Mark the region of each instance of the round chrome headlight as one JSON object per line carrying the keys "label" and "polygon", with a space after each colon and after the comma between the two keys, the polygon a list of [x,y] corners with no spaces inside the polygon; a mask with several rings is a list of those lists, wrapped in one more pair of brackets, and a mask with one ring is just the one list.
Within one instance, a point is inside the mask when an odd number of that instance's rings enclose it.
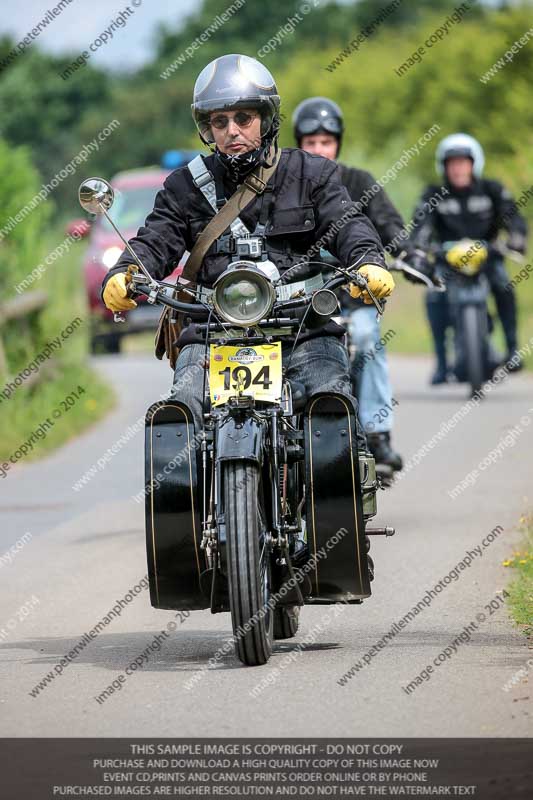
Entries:
{"label": "round chrome headlight", "polygon": [[225,321],[239,326],[246,327],[257,323],[269,315],[276,296],[275,290],[272,284],[257,268],[253,262],[238,262],[223,273],[217,281],[214,288],[213,301],[216,310]]}

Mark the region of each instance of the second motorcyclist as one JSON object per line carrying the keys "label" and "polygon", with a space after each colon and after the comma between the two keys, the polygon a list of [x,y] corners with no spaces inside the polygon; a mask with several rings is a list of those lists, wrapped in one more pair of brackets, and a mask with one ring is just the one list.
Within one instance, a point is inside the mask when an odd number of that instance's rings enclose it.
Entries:
{"label": "second motorcyclist", "polygon": [[[358,385],[359,414],[362,426],[367,434],[368,443],[377,463],[386,465],[396,471],[402,468],[402,457],[392,448],[391,441],[394,402],[385,347],[380,341],[381,333],[379,321],[374,307],[364,304],[362,300],[343,292],[342,297],[343,308],[350,314],[350,340],[359,354],[354,363],[354,382]],[[393,255],[403,255],[411,260],[418,257],[403,236],[403,220],[385,192],[369,172],[339,163],[340,178],[351,198],[371,221],[378,232],[384,245],[388,246]],[[293,118],[294,135],[298,146],[307,152],[334,160],[338,159],[344,128],[342,111],[334,101],[323,97],[312,97],[301,102],[294,111]]]}

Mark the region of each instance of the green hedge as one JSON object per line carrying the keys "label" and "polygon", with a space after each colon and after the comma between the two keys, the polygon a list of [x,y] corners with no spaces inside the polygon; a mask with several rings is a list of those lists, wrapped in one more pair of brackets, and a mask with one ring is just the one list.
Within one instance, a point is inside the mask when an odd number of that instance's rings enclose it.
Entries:
{"label": "green hedge", "polygon": [[[65,408],[46,436],[36,441],[25,458],[32,459],[78,433],[112,406],[112,393],[105,383],[88,367],[88,327],[83,285],[80,280],[81,246],[74,242],[69,250],[50,264],[39,278],[18,293],[15,288],[65,240],[66,233],[56,228],[48,229],[51,213],[50,200],[44,200],[0,239],[0,304],[38,290],[44,290],[49,298],[46,305],[40,312],[33,312],[0,325],[0,335],[7,368],[0,375],[0,462],[8,458],[56,408],[62,409],[61,403],[67,395],[81,385],[84,389],[74,406]],[[0,139],[0,207],[7,210],[2,225],[17,214],[40,189],[40,181],[25,149],[10,147]],[[61,346],[47,347],[58,336]]]}

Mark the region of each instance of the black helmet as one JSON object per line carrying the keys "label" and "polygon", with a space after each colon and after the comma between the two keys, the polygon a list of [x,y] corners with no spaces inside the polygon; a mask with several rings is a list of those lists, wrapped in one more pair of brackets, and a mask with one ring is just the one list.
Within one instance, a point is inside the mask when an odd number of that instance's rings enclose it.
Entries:
{"label": "black helmet", "polygon": [[340,147],[344,128],[342,111],[334,101],[324,97],[312,97],[301,102],[294,111],[293,118],[293,126],[295,138],[299,146],[303,136],[315,134],[321,132],[334,135],[337,139]]}
{"label": "black helmet", "polygon": [[214,141],[209,123],[209,114],[214,111],[234,109],[241,107],[258,109],[261,116],[261,136],[265,137],[270,133],[273,139],[279,128],[279,113],[280,99],[273,76],[265,66],[256,60],[245,55],[231,54],[222,56],[212,61],[202,70],[195,83],[191,108],[193,117],[202,141],[211,145]]}

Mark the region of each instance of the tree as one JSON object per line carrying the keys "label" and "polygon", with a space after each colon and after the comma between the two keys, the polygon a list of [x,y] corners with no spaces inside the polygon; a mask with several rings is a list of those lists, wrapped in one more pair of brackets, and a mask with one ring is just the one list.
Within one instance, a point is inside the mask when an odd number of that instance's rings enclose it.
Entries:
{"label": "tree", "polygon": [[[33,47],[4,69],[0,83],[0,136],[13,145],[23,144],[31,148],[33,162],[38,168],[45,183],[77,154],[84,142],[79,139],[79,124],[88,108],[104,106],[110,95],[111,80],[105,72],[94,69],[89,63],[79,69],[67,80],[62,80],[61,74],[71,62],[70,56],[59,58],[42,53],[37,47]],[[65,184],[54,191],[54,196],[59,199],[66,196]],[[15,44],[4,39],[0,56]]]}

